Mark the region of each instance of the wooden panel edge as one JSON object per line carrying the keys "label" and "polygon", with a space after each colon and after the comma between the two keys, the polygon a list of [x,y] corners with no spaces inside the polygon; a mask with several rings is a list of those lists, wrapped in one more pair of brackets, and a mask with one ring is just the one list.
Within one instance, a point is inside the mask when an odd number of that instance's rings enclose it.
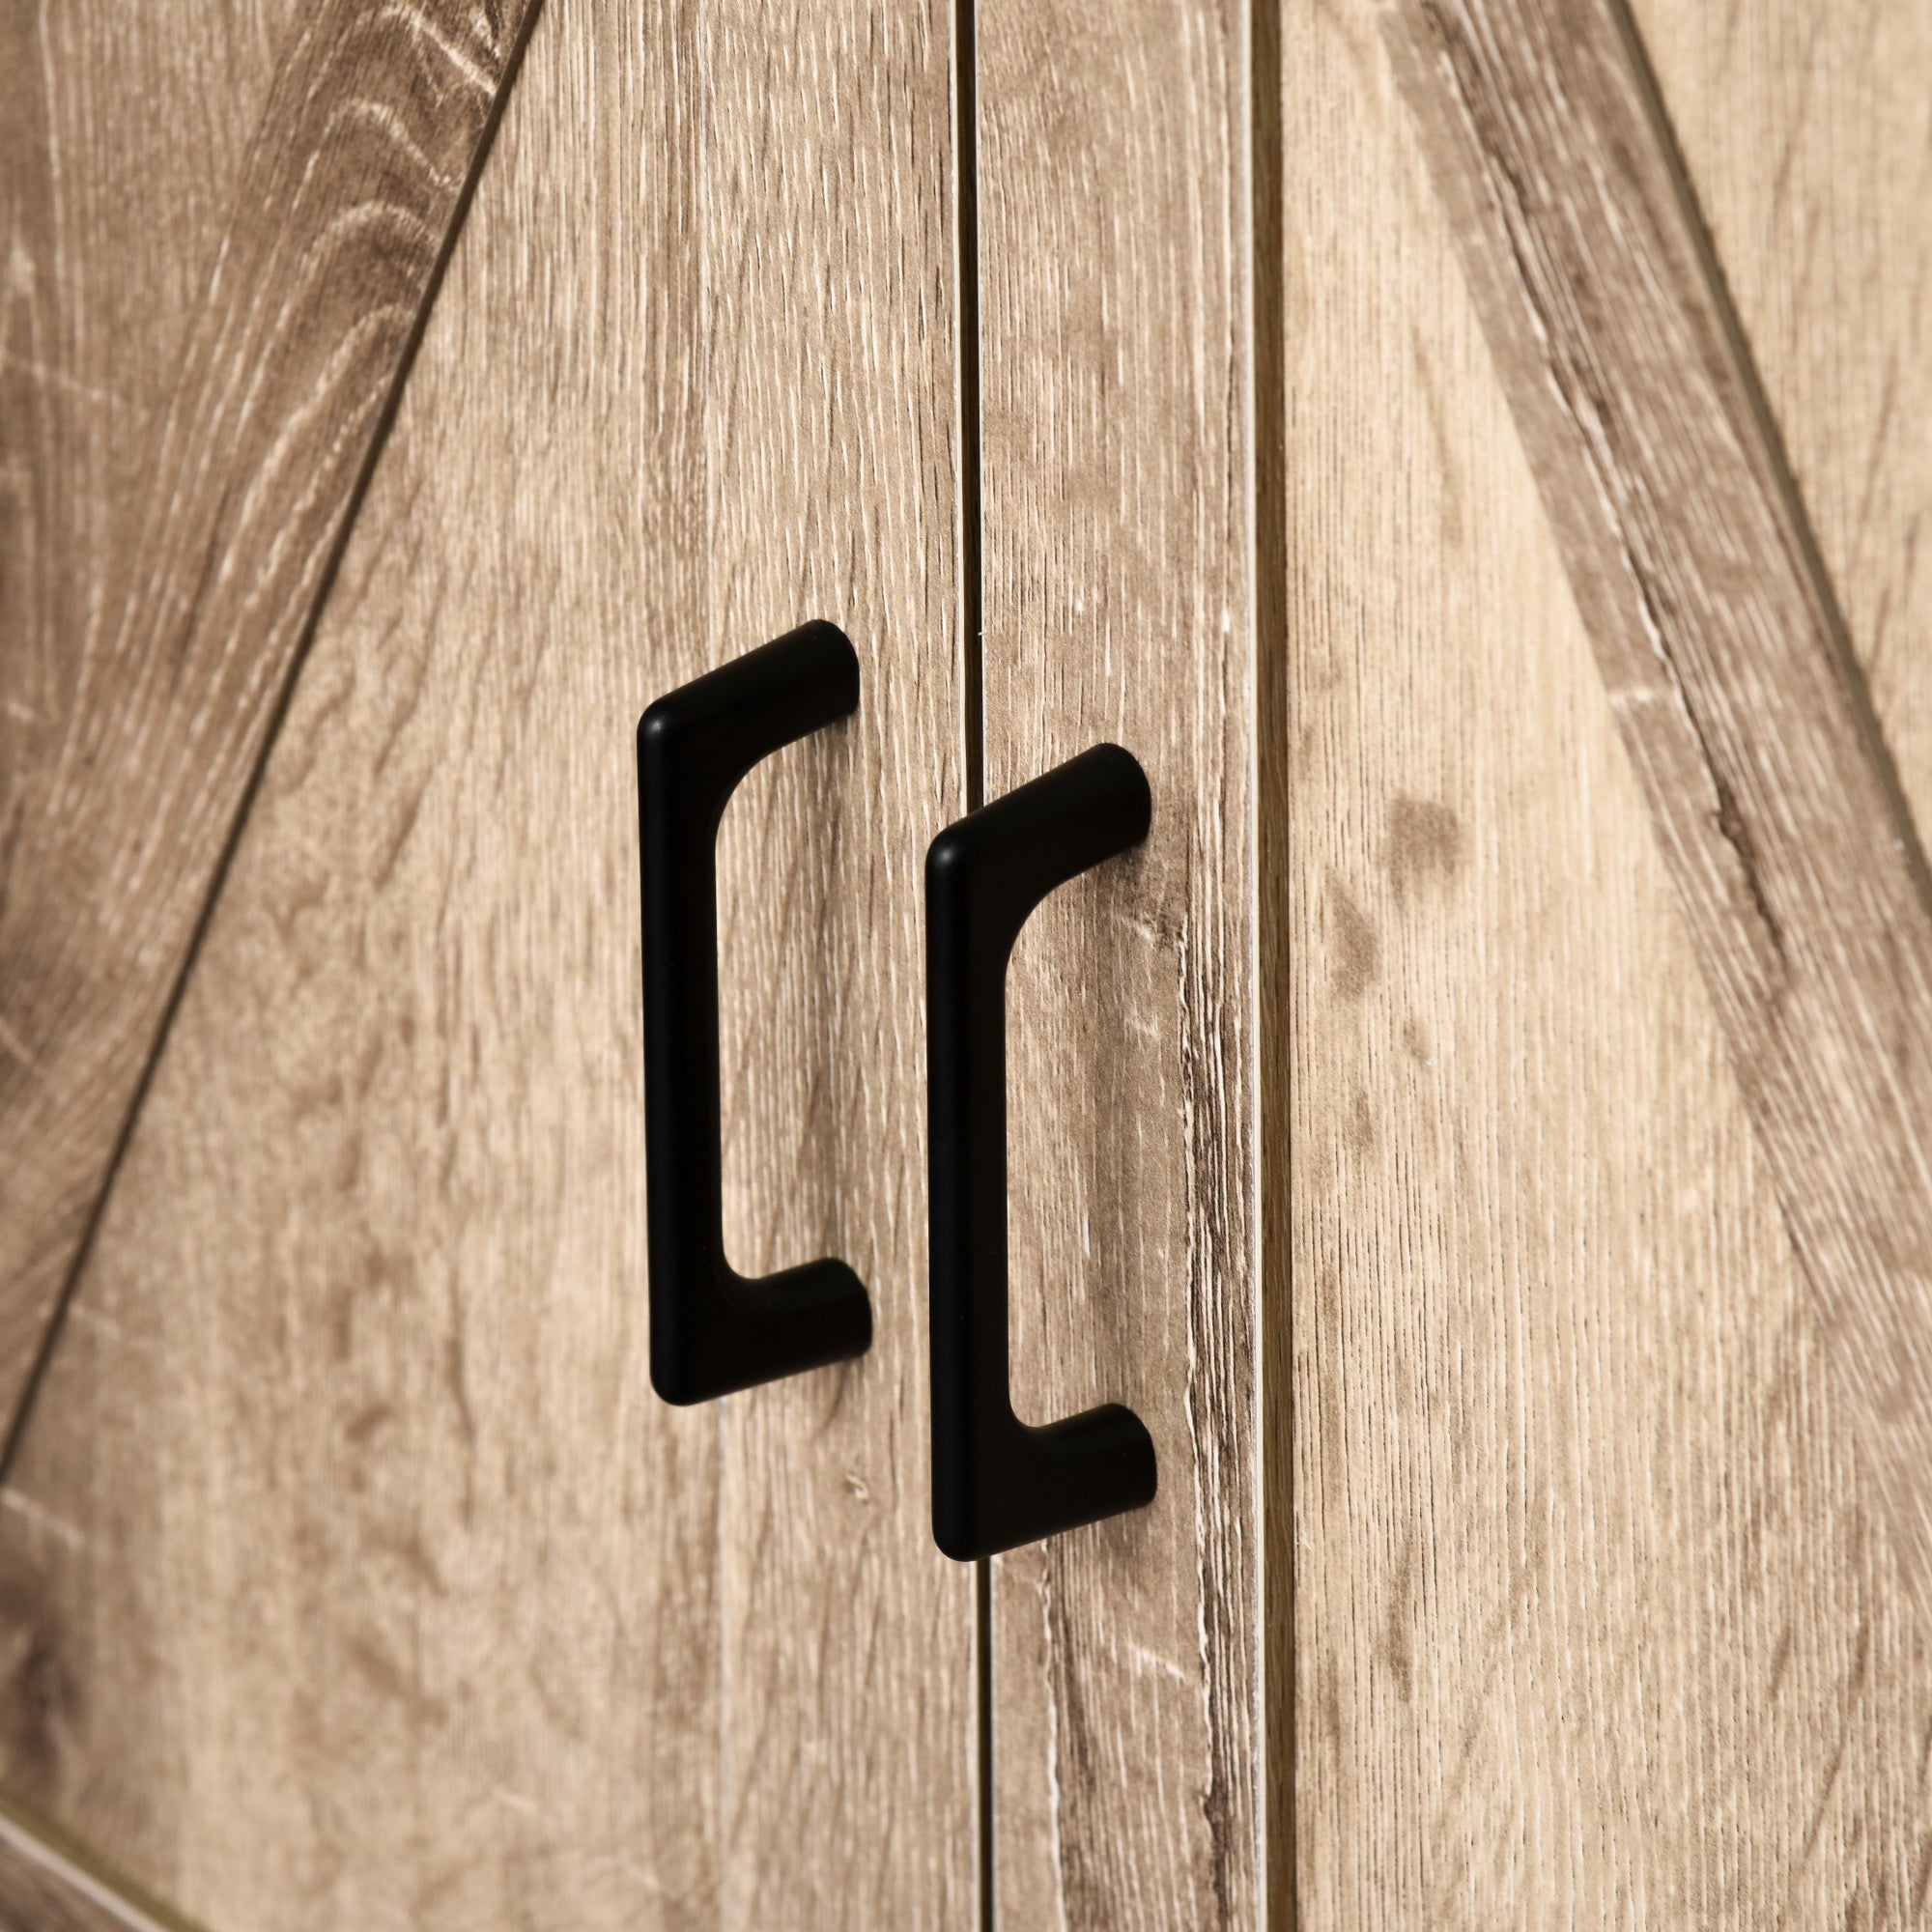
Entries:
{"label": "wooden panel edge", "polygon": [[83,1852],[68,1846],[57,1832],[26,1814],[11,1801],[0,1800],[0,1927],[20,1932],[198,1932],[198,1928],[137,1895],[135,1887],[95,1868]]}
{"label": "wooden panel edge", "polygon": [[[335,0],[294,31],[250,146],[173,395],[148,449],[155,495],[119,582],[103,588],[99,662],[89,662],[54,764],[29,798],[45,862],[29,871],[14,841],[0,874],[0,978],[51,1009],[47,1032],[13,1025],[0,1065],[0,1125],[16,1155],[0,1182],[0,1471],[11,1462],[138,1109],[304,654],[367,489],[542,0],[500,0],[493,71],[471,57],[488,9],[440,32],[424,0],[370,17],[355,0]],[[418,209],[402,194],[397,157],[354,153],[329,70],[361,84],[367,113],[423,167]],[[437,88],[419,70],[440,57],[455,77],[447,139],[423,143],[421,101]],[[383,64],[365,58],[370,35],[394,38],[393,102],[365,97]],[[250,438],[256,461],[244,469],[229,453]]]}

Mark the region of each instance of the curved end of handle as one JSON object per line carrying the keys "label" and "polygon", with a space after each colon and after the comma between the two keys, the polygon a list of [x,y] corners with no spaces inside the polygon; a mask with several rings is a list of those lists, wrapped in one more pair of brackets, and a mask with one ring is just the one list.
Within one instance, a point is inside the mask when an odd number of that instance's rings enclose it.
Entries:
{"label": "curved end of handle", "polygon": [[1131,1408],[1109,1403],[1041,1428],[1013,1423],[1012,1434],[979,1445],[978,1454],[935,1468],[933,1534],[941,1552],[957,1561],[974,1561],[1149,1506],[1158,1493],[1157,1459],[1151,1434]]}
{"label": "curved end of handle", "polygon": [[967,921],[1009,947],[1028,916],[1048,894],[1087,870],[1144,842],[1151,827],[1151,790],[1144,769],[1130,752],[1111,743],[1098,745],[944,828],[928,845],[925,863],[926,902],[951,924]]}
{"label": "curved end of handle", "polygon": [[640,761],[675,751],[682,740],[714,741],[724,753],[725,770],[753,763],[799,738],[855,713],[861,697],[861,669],[856,650],[843,631],[827,620],[812,620],[657,697],[640,716],[636,733]]}
{"label": "curved end of handle", "polygon": [[1094,790],[1109,802],[1118,814],[1122,850],[1143,841],[1151,831],[1152,807],[1151,784],[1145,770],[1133,753],[1109,740],[1095,746],[1073,763],[1089,762]]}
{"label": "curved end of handle", "polygon": [[726,1268],[710,1294],[696,1302],[688,1295],[653,1295],[650,1340],[650,1378],[654,1391],[669,1406],[690,1406],[862,1355],[868,1350],[874,1331],[868,1294],[856,1273],[845,1263],[830,1258],[756,1279],[747,1279]]}
{"label": "curved end of handle", "polygon": [[769,1368],[759,1380],[773,1379],[855,1358],[868,1351],[874,1331],[868,1293],[855,1271],[841,1260],[825,1259],[757,1279],[740,1282],[739,1292],[765,1338]]}
{"label": "curved end of handle", "polygon": [[1031,1432],[1040,1454],[1047,1463],[1062,1462],[1078,1483],[1082,1523],[1149,1506],[1157,1496],[1157,1459],[1151,1435],[1136,1412],[1125,1405],[1109,1403]]}

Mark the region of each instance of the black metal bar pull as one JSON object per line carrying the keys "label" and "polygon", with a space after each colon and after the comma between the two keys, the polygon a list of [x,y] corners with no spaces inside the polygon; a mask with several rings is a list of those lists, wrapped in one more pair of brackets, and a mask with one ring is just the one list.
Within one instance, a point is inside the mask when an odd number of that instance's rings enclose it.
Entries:
{"label": "black metal bar pull", "polygon": [[1027,918],[1053,889],[1145,838],[1151,823],[1151,793],[1139,762],[1118,746],[1102,744],[957,822],[933,840],[926,863],[933,1533],[943,1552],[961,1561],[979,1558],[1150,1503],[1156,1492],[1156,1458],[1149,1432],[1130,1408],[1110,1404],[1043,1427],[1026,1426],[1012,1412],[1009,1382],[1005,985],[1010,952]]}
{"label": "black metal bar pull", "polygon": [[651,1380],[667,1403],[692,1404],[861,1354],[871,1343],[871,1314],[865,1287],[846,1264],[828,1258],[753,1280],[738,1275],[724,1250],[717,916],[716,838],[728,798],[746,774],[772,752],[857,709],[860,667],[848,639],[833,624],[813,621],[657,699],[642,716],[638,732],[642,892],[643,984]]}

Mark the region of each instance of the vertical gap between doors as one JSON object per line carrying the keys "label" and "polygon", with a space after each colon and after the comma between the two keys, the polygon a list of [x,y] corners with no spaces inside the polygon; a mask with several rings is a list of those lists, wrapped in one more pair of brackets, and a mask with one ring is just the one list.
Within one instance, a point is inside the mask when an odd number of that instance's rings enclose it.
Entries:
{"label": "vertical gap between doors", "polygon": [[978,1852],[980,1932],[995,1932],[996,1915],[994,1888],[994,1821],[991,1558],[979,1558],[975,1563],[976,1634],[978,1714]]}
{"label": "vertical gap between doors", "polygon": [[975,0],[955,0],[955,123],[958,319],[959,340],[959,564],[963,667],[964,763],[967,809],[978,810],[984,801],[983,635],[981,551],[980,368],[979,275],[976,50]]}
{"label": "vertical gap between doors", "polygon": [[[954,94],[956,267],[958,331],[959,568],[963,735],[962,753],[967,810],[979,810],[985,798],[981,526],[980,373],[977,130],[977,63],[976,0],[955,0]],[[979,1918],[980,1932],[994,1932],[996,1918],[991,1563],[982,1557],[974,1565],[974,1601]]]}
{"label": "vertical gap between doors", "polygon": [[1292,894],[1290,743],[1288,449],[1288,357],[1285,265],[1284,10],[1269,0],[1253,0],[1248,14],[1251,261],[1250,293],[1254,651],[1257,1059],[1255,1077],[1260,1115],[1255,1176],[1260,1262],[1256,1316],[1258,1489],[1262,1513],[1261,1643],[1263,1770],[1260,1850],[1264,1924],[1288,1932],[1297,1923],[1296,1733],[1294,1694],[1293,1287],[1291,1263],[1290,943]]}

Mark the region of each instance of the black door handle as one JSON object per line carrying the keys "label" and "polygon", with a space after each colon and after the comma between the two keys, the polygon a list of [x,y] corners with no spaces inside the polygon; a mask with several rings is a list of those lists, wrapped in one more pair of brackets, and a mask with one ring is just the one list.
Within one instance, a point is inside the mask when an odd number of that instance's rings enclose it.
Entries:
{"label": "black door handle", "polygon": [[668,1404],[693,1404],[863,1353],[872,1338],[867,1291],[851,1268],[834,1258],[755,1279],[739,1276],[724,1252],[717,921],[716,838],[727,800],[751,768],[781,747],[857,709],[859,664],[848,639],[831,623],[813,621],[662,696],[646,710],[638,727],[643,939],[643,996],[651,1380]]}
{"label": "black door handle", "polygon": [[1005,983],[1009,955],[1026,918],[1053,889],[1145,838],[1151,823],[1151,792],[1139,762],[1120,747],[1102,744],[952,825],[933,841],[926,860],[932,1460],[934,1535],[945,1554],[974,1560],[1151,1502],[1156,1491],[1156,1458],[1149,1432],[1130,1409],[1113,1403],[1039,1428],[1021,1423],[1011,1408],[1009,1345]]}

